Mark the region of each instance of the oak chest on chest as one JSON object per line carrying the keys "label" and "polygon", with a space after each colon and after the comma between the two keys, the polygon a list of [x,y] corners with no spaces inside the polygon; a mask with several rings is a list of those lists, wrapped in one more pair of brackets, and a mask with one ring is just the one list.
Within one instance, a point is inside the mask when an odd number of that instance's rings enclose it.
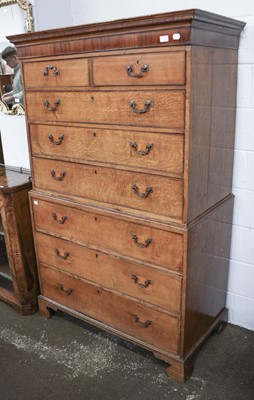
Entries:
{"label": "oak chest on chest", "polygon": [[187,11],[67,28],[12,37],[22,62],[28,137],[30,147],[33,187],[30,197],[41,289],[39,300],[40,313],[49,316],[50,309],[59,309],[85,320],[150,350],[158,357],[169,363],[168,374],[183,382],[191,373],[193,356],[209,334],[219,326],[226,317],[226,298],[233,202],[231,193],[235,118],[238,40],[245,23],[198,10]]}

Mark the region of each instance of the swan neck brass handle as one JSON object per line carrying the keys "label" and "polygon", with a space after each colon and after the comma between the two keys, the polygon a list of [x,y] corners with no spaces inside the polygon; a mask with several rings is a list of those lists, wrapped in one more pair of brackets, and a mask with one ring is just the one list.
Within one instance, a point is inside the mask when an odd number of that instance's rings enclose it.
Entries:
{"label": "swan neck brass handle", "polygon": [[54,105],[54,107],[52,107],[50,106],[50,102],[47,98],[44,102],[44,106],[47,111],[56,111],[58,107],[60,104],[60,99],[55,100]]}
{"label": "swan neck brass handle", "polygon": [[53,136],[54,135],[50,134],[49,133],[48,138],[52,144],[56,145],[60,145],[63,141],[64,140],[64,136],[63,134],[59,136],[58,135],[58,139],[59,140],[55,141]]}
{"label": "swan neck brass handle", "polygon": [[56,286],[56,287],[59,291],[61,293],[65,295],[65,296],[69,296],[73,291],[73,289],[71,288],[65,289],[64,287],[61,283],[57,283]]}
{"label": "swan neck brass handle", "polygon": [[130,65],[129,65],[126,67],[127,75],[134,78],[141,78],[145,75],[143,74],[149,71],[149,65],[145,64],[140,68],[140,73],[137,73],[133,72],[133,67]]}
{"label": "swan neck brass handle", "polygon": [[51,215],[52,215],[52,217],[54,220],[55,221],[60,224],[64,224],[67,219],[68,219],[67,216],[64,216],[60,219],[57,218],[57,214],[53,212]]}
{"label": "swan neck brass handle", "polygon": [[54,76],[60,75],[60,71],[58,70],[56,66],[53,65],[49,65],[44,69],[43,74],[44,76],[48,76],[49,75],[49,71],[52,71],[53,75],[56,75]]}
{"label": "swan neck brass handle", "polygon": [[137,184],[135,183],[136,184],[132,184],[131,188],[134,194],[140,198],[145,198],[149,196],[149,194],[153,192],[153,188],[151,186],[146,188],[145,193],[139,193],[139,190]]}
{"label": "swan neck brass handle", "polygon": [[132,109],[132,111],[138,114],[140,114],[147,113],[152,105],[153,105],[151,100],[147,100],[144,104],[144,108],[142,109],[140,109],[136,108],[136,102],[133,100],[131,100],[129,104],[131,109]]}
{"label": "swan neck brass handle", "polygon": [[144,321],[146,322],[141,322],[138,316],[136,315],[132,315],[133,320],[135,324],[142,328],[146,328],[152,324],[152,321],[150,320]]}
{"label": "swan neck brass handle", "polygon": [[58,181],[62,181],[66,175],[66,172],[64,171],[61,172],[59,176],[56,176],[56,172],[53,170],[51,170],[51,175],[54,180]]}
{"label": "swan neck brass handle", "polygon": [[152,242],[152,238],[149,238],[145,240],[145,243],[139,242],[138,243],[138,238],[136,234],[132,234],[132,239],[133,241],[138,247],[143,248],[147,248]]}
{"label": "swan neck brass handle", "polygon": [[153,147],[153,144],[147,144],[146,146],[146,150],[138,150],[138,145],[135,141],[131,141],[133,142],[130,142],[130,145],[132,149],[136,152],[136,154],[143,156],[149,154],[149,153]]}
{"label": "swan neck brass handle", "polygon": [[141,288],[143,289],[148,287],[152,283],[150,279],[148,279],[143,283],[139,282],[139,278],[134,274],[133,273],[131,277],[135,284],[136,284]]}
{"label": "swan neck brass handle", "polygon": [[65,252],[64,255],[61,255],[59,250],[56,248],[55,247],[55,252],[56,256],[62,260],[66,260],[69,256],[70,254],[69,252]]}

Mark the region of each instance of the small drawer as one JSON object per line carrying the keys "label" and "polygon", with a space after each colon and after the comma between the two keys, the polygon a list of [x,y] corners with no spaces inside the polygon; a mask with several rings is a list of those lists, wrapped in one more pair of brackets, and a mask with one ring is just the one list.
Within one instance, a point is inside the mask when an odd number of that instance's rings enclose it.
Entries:
{"label": "small drawer", "polygon": [[91,318],[93,318],[119,331],[132,336],[137,339],[144,341],[159,348],[174,354],[178,354],[180,322],[178,318],[169,315],[146,306],[140,303],[121,296],[106,290],[101,287],[73,277],[70,275],[45,267],[40,267],[41,285],[42,295],[51,300],[73,311],[77,311]]}
{"label": "small drawer", "polygon": [[84,128],[60,126],[51,126],[30,124],[29,130],[32,155],[41,157],[45,156],[60,159],[73,160],[78,162],[91,161],[96,161],[119,165],[128,166],[135,168],[141,168],[181,175],[183,174],[183,157],[184,139],[183,135],[177,134],[168,134],[150,133],[142,131],[106,129],[94,128]]}
{"label": "small drawer", "polygon": [[28,62],[23,62],[25,85],[26,89],[33,88],[40,88],[83,87],[89,85],[89,77],[88,60],[84,58],[77,59],[67,59],[69,60],[57,59],[44,61]]}
{"label": "small drawer", "polygon": [[36,231],[40,231],[91,247],[127,257],[131,260],[137,260],[151,264],[161,266],[169,270],[181,272],[183,267],[184,233],[176,233],[171,230],[158,229],[150,226],[138,223],[130,217],[127,219],[121,219],[119,215],[116,217],[106,212],[102,215],[94,212],[88,212],[85,206],[81,206],[77,207],[76,203],[68,202],[68,206],[56,201],[47,201],[47,198],[43,196],[38,197],[33,195],[31,199],[34,226]]}
{"label": "small drawer", "polygon": [[115,56],[93,57],[93,82],[95,86],[132,85],[185,85],[185,51],[174,51],[176,52],[160,53],[143,53]]}
{"label": "small drawer", "polygon": [[82,122],[91,123],[120,124],[131,126],[170,128],[184,130],[184,122],[185,96],[184,91],[155,90],[157,91],[146,90],[132,91],[109,91],[58,92],[26,92],[26,113],[27,117],[30,122],[34,121],[41,122],[47,121],[62,122]]}
{"label": "small drawer", "polygon": [[66,196],[76,196],[85,198],[110,204],[112,208],[126,207],[144,212],[162,215],[181,222],[183,209],[183,180],[166,177],[127,171],[124,170],[72,163],[40,158],[34,158],[32,162],[34,178],[33,177],[34,188],[57,192]]}
{"label": "small drawer", "polygon": [[125,260],[121,258],[87,248],[68,241],[37,232],[36,231],[35,235],[37,254],[40,264],[45,264],[96,283],[106,288],[112,289],[120,293],[124,293],[131,296],[148,303],[156,305],[174,314],[180,314],[181,298],[181,279],[178,275],[166,273],[159,270]]}

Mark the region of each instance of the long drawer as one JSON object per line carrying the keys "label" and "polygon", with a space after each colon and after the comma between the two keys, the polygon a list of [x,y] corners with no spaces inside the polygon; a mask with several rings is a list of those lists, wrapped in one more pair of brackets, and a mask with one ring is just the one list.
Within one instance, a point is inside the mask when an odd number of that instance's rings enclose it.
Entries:
{"label": "long drawer", "polygon": [[34,188],[57,192],[57,193],[83,197],[94,200],[111,204],[115,208],[121,206],[146,212],[162,215],[181,221],[183,209],[183,180],[153,175],[108,168],[50,160],[52,159],[33,158],[33,177]]}
{"label": "long drawer", "polygon": [[184,137],[179,134],[168,134],[150,133],[141,131],[109,129],[93,128],[84,128],[34,124],[30,124],[29,130],[32,155],[41,157],[45,156],[57,159],[63,159],[84,162],[83,160],[104,162],[112,164],[148,169],[182,175],[183,171],[183,157]]}
{"label": "long drawer", "polygon": [[138,339],[174,354],[178,353],[180,322],[177,318],[161,312],[106,290],[96,285],[81,280],[61,272],[49,268],[41,267],[40,271],[42,295],[72,310],[80,312],[101,322]]}
{"label": "long drawer", "polygon": [[45,264],[85,279],[96,283],[103,287],[113,289],[118,292],[126,294],[141,300],[158,306],[168,311],[176,314],[180,314],[181,298],[181,277],[152,268],[125,260],[123,258],[117,257],[98,251],[61,239],[37,232],[35,235],[37,254],[40,264]]}
{"label": "long drawer", "polygon": [[147,126],[178,129],[184,129],[184,120],[185,98],[184,91],[169,90],[137,90],[121,91],[105,90],[103,91],[88,91],[66,92],[62,91],[48,92],[26,92],[26,113],[28,120],[44,122],[45,121],[79,122],[94,123],[119,124],[134,126]]}
{"label": "long drawer", "polygon": [[76,242],[81,243],[89,247],[99,248],[125,256],[130,259],[143,261],[152,265],[154,264],[173,271],[181,272],[183,265],[183,255],[184,241],[183,234],[155,228],[150,226],[135,222],[129,217],[127,221],[119,216],[104,215],[93,212],[89,212],[83,207],[76,207],[75,203],[67,202],[63,205],[55,200],[47,201],[46,197],[42,196],[38,197],[34,194],[30,194],[31,200],[33,219],[36,231],[41,231]]}

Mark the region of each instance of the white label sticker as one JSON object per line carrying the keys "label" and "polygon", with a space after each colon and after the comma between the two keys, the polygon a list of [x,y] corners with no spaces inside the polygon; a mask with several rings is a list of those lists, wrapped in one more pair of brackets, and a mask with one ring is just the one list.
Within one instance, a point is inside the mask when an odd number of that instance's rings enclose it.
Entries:
{"label": "white label sticker", "polygon": [[179,40],[181,36],[179,33],[174,33],[176,34],[173,34],[172,38],[173,36],[173,40]]}
{"label": "white label sticker", "polygon": [[38,201],[34,200],[33,204],[34,203],[36,205],[38,205]]}
{"label": "white label sticker", "polygon": [[167,35],[163,35],[165,36],[160,36],[160,42],[168,42],[169,40],[169,36]]}

